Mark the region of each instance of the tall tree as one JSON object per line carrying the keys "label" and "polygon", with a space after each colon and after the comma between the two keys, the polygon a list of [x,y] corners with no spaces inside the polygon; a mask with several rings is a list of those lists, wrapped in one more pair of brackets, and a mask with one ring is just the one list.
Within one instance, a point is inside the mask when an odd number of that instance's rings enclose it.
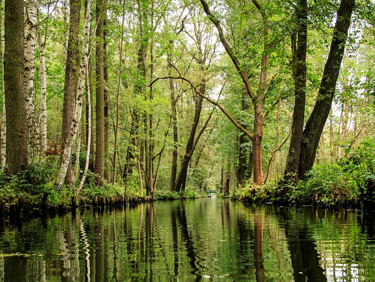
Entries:
{"label": "tall tree", "polygon": [[83,41],[82,48],[82,60],[80,63],[79,75],[78,79],[76,95],[73,121],[70,128],[70,134],[63,152],[63,155],[58,174],[55,183],[56,188],[59,189],[62,187],[69,165],[71,158],[71,154],[73,145],[76,138],[77,133],[80,123],[82,115],[83,99],[85,77],[87,73],[88,66],[89,52],[89,47],[90,27],[92,4],[92,0],[87,0],[87,5],[85,18],[84,31]]}
{"label": "tall tree", "polygon": [[262,39],[263,48],[260,65],[259,85],[257,91],[255,92],[249,77],[249,73],[241,63],[238,55],[230,45],[228,42],[221,24],[221,22],[211,11],[209,6],[205,0],[200,0],[204,10],[208,17],[215,26],[219,34],[220,40],[236,69],[243,83],[245,89],[252,102],[254,113],[254,126],[252,134],[241,126],[239,128],[248,135],[252,142],[254,181],[256,185],[262,185],[262,150],[263,128],[263,106],[267,93],[268,74],[270,50],[268,49],[273,46],[269,41],[269,34],[268,19],[264,9],[257,0],[252,1],[261,16],[263,24]]}
{"label": "tall tree", "polygon": [[336,22],[331,43],[330,50],[324,70],[316,102],[313,110],[306,124],[302,139],[298,175],[299,179],[304,179],[306,176],[306,172],[310,170],[314,163],[316,152],[324,126],[328,117],[331,108],[342,59],[344,54],[353,8],[354,8],[355,0],[342,0],[339,8],[337,14]]}
{"label": "tall tree", "polygon": [[292,53],[293,57],[292,66],[292,71],[294,82],[294,106],[293,117],[292,132],[288,156],[287,156],[284,180],[289,181],[296,182],[298,178],[298,170],[304,124],[305,105],[306,95],[306,63],[307,41],[307,35],[308,31],[307,26],[307,12],[308,14],[307,0],[299,0],[295,10],[296,18],[296,32],[293,33],[291,38],[292,44]]}
{"label": "tall tree", "polygon": [[36,110],[34,81],[35,65],[36,38],[37,16],[37,11],[38,9],[36,0],[26,0],[26,10],[25,39],[25,44],[24,51],[25,49],[24,62],[24,82],[27,119],[29,151],[31,157],[41,157],[41,148],[40,143],[41,141],[39,119]]}
{"label": "tall tree", "polygon": [[104,116],[104,86],[105,82],[104,77],[104,16],[105,12],[104,7],[104,0],[96,0],[96,19],[97,23],[96,32],[96,97],[96,149],[95,168],[95,172],[99,176],[97,180],[98,186],[103,184],[104,171],[105,163],[105,140],[104,123],[105,125]]}
{"label": "tall tree", "polygon": [[[78,77],[79,55],[79,41],[78,37],[79,33],[80,18],[81,6],[81,0],[70,0],[70,20],[68,44],[67,53],[65,73],[64,92],[63,112],[62,127],[62,147],[64,148],[68,141],[72,123],[73,122],[74,106],[76,88]],[[66,175],[65,179],[65,183],[70,184],[72,180],[71,161],[71,156],[69,156],[69,164]]]}
{"label": "tall tree", "polygon": [[1,39],[0,37],[1,47],[1,72],[2,76],[1,78],[3,82],[1,91],[2,93],[2,99],[3,101],[1,107],[2,107],[1,124],[1,133],[0,137],[1,141],[1,154],[0,156],[1,162],[0,164],[2,168],[4,168],[6,163],[6,116],[5,101],[4,80],[4,52],[5,48],[4,35],[5,31],[4,22],[4,8],[5,0],[1,0],[1,7],[0,14],[1,28],[0,33]]}
{"label": "tall tree", "polygon": [[4,77],[7,130],[6,143],[7,150],[6,152],[7,166],[7,174],[16,174],[22,171],[28,164],[28,152],[25,97],[23,85],[24,55],[24,0],[5,0],[5,41],[4,64]]}

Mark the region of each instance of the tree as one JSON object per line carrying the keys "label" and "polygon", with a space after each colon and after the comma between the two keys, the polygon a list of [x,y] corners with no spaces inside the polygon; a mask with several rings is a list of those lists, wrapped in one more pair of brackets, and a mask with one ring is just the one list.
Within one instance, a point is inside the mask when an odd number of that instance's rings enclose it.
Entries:
{"label": "tree", "polygon": [[105,84],[104,75],[104,16],[106,12],[104,9],[104,0],[96,0],[96,19],[97,23],[96,34],[96,99],[96,150],[95,167],[95,171],[98,175],[97,181],[98,185],[103,185],[104,172],[105,160],[105,151],[104,118],[104,109],[105,105],[104,100],[104,82]]}
{"label": "tree", "polygon": [[[62,148],[66,148],[65,147],[68,141],[72,123],[73,123],[74,105],[78,76],[79,56],[79,41],[78,37],[79,33],[80,18],[81,6],[81,0],[70,0],[70,20],[68,44],[67,53],[65,73],[64,92],[63,117],[62,124]],[[66,175],[65,179],[65,183],[70,184],[72,180],[71,161],[71,156],[69,156],[69,164]]]}
{"label": "tree", "polygon": [[72,148],[75,140],[80,123],[82,115],[83,99],[84,85],[86,73],[88,68],[89,50],[90,27],[92,4],[92,0],[88,0],[85,18],[84,29],[84,34],[82,48],[82,60],[80,64],[79,74],[76,95],[74,115],[73,121],[70,128],[70,133],[66,145],[64,149],[59,171],[55,182],[55,186],[58,190],[62,187],[69,165],[71,157]]}
{"label": "tree", "polygon": [[293,180],[295,183],[298,178],[298,170],[304,124],[306,92],[306,63],[307,41],[308,28],[307,27],[307,17],[308,9],[306,0],[299,0],[295,10],[296,18],[296,30],[292,35],[292,73],[294,81],[294,104],[291,139],[286,164],[285,173],[284,177],[285,181],[289,181]]}
{"label": "tree", "polygon": [[38,8],[35,0],[26,0],[26,13],[25,37],[24,58],[24,82],[27,120],[29,151],[31,157],[41,157],[41,141],[39,119],[36,110],[34,81],[35,65],[35,61],[37,21],[37,12]]}
{"label": "tree", "polygon": [[258,185],[262,185],[262,150],[263,128],[263,106],[267,93],[269,58],[269,50],[272,45],[268,41],[269,32],[268,19],[264,9],[257,0],[252,1],[261,16],[263,24],[262,40],[263,47],[260,65],[259,85],[258,90],[254,92],[248,71],[241,64],[238,56],[228,42],[225,35],[220,21],[211,11],[206,1],[204,0],[200,0],[201,3],[205,12],[218,31],[220,40],[237,71],[242,80],[245,89],[252,102],[254,111],[254,126],[252,135],[247,130],[243,131],[248,135],[252,142],[253,156],[254,184]]}
{"label": "tree", "polygon": [[318,147],[322,132],[331,108],[341,64],[347,40],[351,17],[355,2],[355,0],[342,0],[338,9],[336,22],[331,43],[330,50],[324,70],[316,102],[313,110],[306,124],[302,139],[298,173],[299,179],[305,179],[307,171],[311,169],[314,163],[317,147]]}
{"label": "tree", "polygon": [[28,151],[26,117],[26,111],[25,98],[23,84],[24,50],[24,1],[20,0],[5,0],[5,42],[4,65],[4,77],[7,130],[6,139],[6,145],[7,173],[11,175],[19,173],[28,165]]}

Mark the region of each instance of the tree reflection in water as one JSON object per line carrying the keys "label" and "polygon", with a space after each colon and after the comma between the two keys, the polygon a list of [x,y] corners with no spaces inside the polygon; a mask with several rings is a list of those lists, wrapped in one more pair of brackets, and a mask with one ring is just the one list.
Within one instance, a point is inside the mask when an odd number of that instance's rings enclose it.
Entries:
{"label": "tree reflection in water", "polygon": [[17,281],[37,282],[51,281],[82,282],[117,281],[281,281],[324,281],[346,280],[371,281],[375,274],[374,222],[371,214],[359,211],[280,208],[269,206],[246,206],[241,203],[214,198],[184,201],[159,202],[113,210],[100,210],[79,212],[49,219],[34,219],[22,224],[0,224],[0,281],[12,282]]}

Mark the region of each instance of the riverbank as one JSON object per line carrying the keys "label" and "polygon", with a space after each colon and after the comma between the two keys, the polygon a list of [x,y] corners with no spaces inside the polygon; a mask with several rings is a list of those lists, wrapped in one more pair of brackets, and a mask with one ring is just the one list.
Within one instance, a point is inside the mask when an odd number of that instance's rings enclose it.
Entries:
{"label": "riverbank", "polygon": [[123,207],[129,205],[133,205],[160,200],[164,200],[191,199],[203,196],[192,191],[185,191],[180,193],[167,191],[157,191],[154,199],[149,196],[144,196],[139,193],[131,192],[124,196],[123,188],[115,187],[111,185],[106,185],[101,188],[85,188],[79,196],[74,196],[73,190],[66,188],[60,191],[55,191],[52,193],[42,193],[33,194],[17,191],[11,191],[5,187],[0,188],[0,218],[5,218],[13,217],[22,218],[33,217],[41,215],[54,215],[71,211],[80,210],[90,210],[88,209]]}

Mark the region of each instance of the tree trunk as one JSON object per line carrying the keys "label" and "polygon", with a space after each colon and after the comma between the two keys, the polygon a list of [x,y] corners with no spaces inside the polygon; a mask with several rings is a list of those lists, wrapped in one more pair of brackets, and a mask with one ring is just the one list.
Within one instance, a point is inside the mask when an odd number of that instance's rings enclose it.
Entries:
{"label": "tree trunk", "polygon": [[25,29],[24,50],[25,53],[24,58],[24,86],[26,107],[28,134],[29,151],[31,158],[38,158],[41,156],[40,137],[40,129],[38,117],[36,110],[34,81],[35,63],[36,39],[37,9],[37,3],[33,0],[26,0],[26,11],[27,13]]}
{"label": "tree trunk", "polygon": [[97,41],[96,44],[96,148],[95,169],[95,173],[98,173],[97,183],[99,186],[103,185],[104,170],[105,156],[105,147],[104,124],[104,11],[104,0],[96,0],[96,19],[97,23],[96,36]]}
{"label": "tree trunk", "polygon": [[[79,42],[78,38],[80,21],[81,0],[70,0],[70,20],[69,35],[67,53],[65,74],[64,91],[63,113],[62,124],[62,147],[65,152],[65,147],[68,141],[72,123],[73,123],[74,105],[77,81],[78,77],[79,55],[79,49],[78,51]],[[68,156],[68,167],[65,179],[65,183],[70,185],[71,181],[72,174],[71,169],[71,156]]]}
{"label": "tree trunk", "polygon": [[324,70],[319,92],[317,97],[317,101],[305,127],[302,141],[298,175],[300,179],[305,179],[307,171],[311,169],[314,163],[316,152],[320,139],[320,137],[330,111],[335,91],[336,84],[347,39],[347,35],[350,24],[351,15],[354,6],[355,0],[342,0],[337,15],[337,19],[332,40],[329,55]]}
{"label": "tree trunk", "polygon": [[[87,121],[88,121],[87,128],[87,138],[86,154],[84,172],[77,190],[76,189],[75,195],[77,196],[80,192],[82,189],[86,179],[88,170],[89,168],[90,158],[91,140],[92,129],[91,116],[91,98],[90,94],[89,79],[87,75],[86,86],[88,91],[87,96],[87,109],[88,107],[87,114],[88,114]],[[86,70],[88,73],[88,68]]]}
{"label": "tree trunk", "polygon": [[[237,177],[238,185],[242,187],[245,183],[245,182],[250,176],[247,174],[248,170],[248,163],[247,165],[249,151],[248,148],[249,141],[250,141],[248,136],[242,132],[241,131],[239,139],[238,158]],[[241,105],[242,111],[246,114],[249,110],[250,109],[250,105],[248,101],[247,93],[245,90],[242,92]],[[241,121],[241,125],[245,128],[247,128],[247,124]]]}
{"label": "tree trunk", "polygon": [[62,187],[68,168],[70,161],[72,148],[76,137],[77,131],[79,127],[82,114],[83,100],[84,85],[85,77],[87,70],[89,50],[89,45],[90,27],[92,4],[92,0],[87,0],[87,6],[85,19],[84,32],[83,42],[82,49],[82,60],[80,66],[75,107],[74,117],[70,132],[68,141],[64,149],[63,156],[57,178],[55,184],[56,188],[59,189]]}
{"label": "tree trunk", "polygon": [[[175,86],[173,81],[170,77],[169,82],[170,99],[171,107],[171,116],[172,128],[173,144],[172,155],[171,168],[171,172],[170,189],[172,192],[175,188],[177,173],[178,151],[178,138],[177,115],[177,102],[175,96]],[[167,56],[168,56],[168,75],[171,76],[172,72],[171,61],[172,63],[172,52],[174,44],[172,40],[170,40],[169,43],[170,44]]]}
{"label": "tree trunk", "polygon": [[39,41],[40,51],[40,64],[41,86],[41,111],[40,115],[41,133],[40,132],[41,138],[41,147],[42,153],[46,151],[47,149],[47,107],[46,100],[47,102],[46,95],[47,82],[46,77],[46,64],[45,49],[46,41],[42,39],[41,33],[40,35],[39,33],[38,43]]}
{"label": "tree trunk", "polygon": [[[182,160],[176,184],[175,191],[179,192],[181,191],[185,191],[185,187],[187,176],[188,166],[194,150],[194,142],[195,136],[199,121],[202,108],[203,100],[202,96],[198,96],[195,108],[195,114],[193,122],[188,141],[186,147],[184,156]],[[200,87],[200,91],[201,93],[205,93],[205,83],[203,82]]]}
{"label": "tree trunk", "polygon": [[116,98],[116,117],[115,134],[114,155],[114,167],[113,182],[116,183],[117,181],[117,160],[119,156],[118,151],[118,134],[120,118],[119,111],[119,101],[121,84],[122,66],[122,58],[124,39],[124,32],[125,10],[125,0],[123,0],[122,5],[123,12],[122,15],[121,32],[121,36],[119,54],[119,72],[117,89]]}
{"label": "tree trunk", "polygon": [[286,166],[284,174],[284,181],[287,182],[297,183],[298,179],[298,170],[304,124],[305,103],[306,91],[306,62],[307,40],[307,0],[299,0],[296,10],[298,27],[297,30],[297,43],[295,37],[292,37],[293,67],[294,91],[295,100],[294,105],[292,127],[292,132],[288,155],[287,157]]}
{"label": "tree trunk", "polygon": [[254,137],[252,141],[253,154],[253,158],[254,182],[257,186],[262,184],[262,147],[261,149],[263,134],[263,103],[259,101],[254,104],[254,111],[255,115],[254,124]]}
{"label": "tree trunk", "polygon": [[2,80],[3,82],[1,91],[2,93],[2,105],[1,126],[1,136],[0,134],[1,142],[1,156],[0,154],[1,163],[0,161],[1,168],[4,168],[6,164],[6,118],[5,97],[4,76],[4,56],[5,46],[4,37],[5,31],[4,24],[4,8],[5,0],[1,0],[1,9],[0,13],[1,21],[1,29],[0,33],[1,39],[0,37],[1,47],[1,66]]}
{"label": "tree trunk", "polygon": [[103,58],[104,70],[104,135],[105,163],[105,172],[107,183],[111,183],[110,163],[109,148],[109,93],[107,85],[108,85],[108,68],[107,45],[107,36],[106,32],[107,18],[107,0],[104,0],[103,23],[104,32],[103,33],[103,45],[104,51],[103,49],[104,54]]}
{"label": "tree trunk", "polygon": [[5,92],[6,114],[7,129],[6,142],[6,157],[8,167],[6,173],[12,175],[19,173],[28,165],[28,154],[25,98],[23,85],[24,57],[24,1],[20,0],[5,0],[5,41],[4,64],[4,82]]}

